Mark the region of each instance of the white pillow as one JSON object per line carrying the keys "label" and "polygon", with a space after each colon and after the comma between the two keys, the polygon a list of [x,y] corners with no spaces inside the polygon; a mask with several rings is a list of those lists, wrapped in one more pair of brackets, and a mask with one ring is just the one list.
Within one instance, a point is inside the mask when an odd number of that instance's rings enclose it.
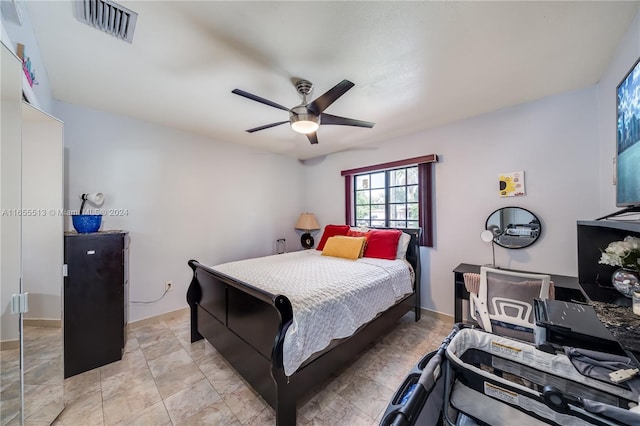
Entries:
{"label": "white pillow", "polygon": [[351,227],[350,230],[358,232],[367,232],[371,230],[365,226],[361,226],[359,227]]}
{"label": "white pillow", "polygon": [[400,237],[398,244],[396,256],[396,259],[405,259],[406,255],[406,252],[411,239],[411,235],[408,234],[403,232]]}

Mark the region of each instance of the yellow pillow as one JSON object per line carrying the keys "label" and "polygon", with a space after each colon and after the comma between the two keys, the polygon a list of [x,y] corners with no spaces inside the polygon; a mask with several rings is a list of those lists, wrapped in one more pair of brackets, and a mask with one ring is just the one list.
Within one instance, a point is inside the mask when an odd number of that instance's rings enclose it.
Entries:
{"label": "yellow pillow", "polygon": [[366,235],[348,235],[344,236],[336,235],[338,236],[334,236],[338,239],[353,239],[354,237],[363,238],[365,239],[359,254],[357,258],[362,258],[366,249],[368,240],[368,236]]}
{"label": "yellow pillow", "polygon": [[362,256],[366,239],[365,237],[332,236],[326,242],[321,255],[337,257],[348,259],[355,260]]}

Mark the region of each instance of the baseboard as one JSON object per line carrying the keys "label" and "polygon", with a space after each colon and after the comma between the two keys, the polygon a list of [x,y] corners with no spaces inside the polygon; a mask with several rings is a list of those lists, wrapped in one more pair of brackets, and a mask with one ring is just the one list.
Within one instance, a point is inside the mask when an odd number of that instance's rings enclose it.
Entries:
{"label": "baseboard", "polygon": [[6,341],[1,341],[0,344],[0,351],[18,349],[20,345],[20,344],[19,340],[10,340]]}
{"label": "baseboard", "polygon": [[154,316],[134,321],[128,323],[129,326],[133,326],[138,327],[152,324],[158,321],[166,320],[170,320],[175,318],[179,316],[189,315],[190,311],[188,305],[186,307]]}
{"label": "baseboard", "polygon": [[28,319],[24,318],[23,321],[23,326],[45,327],[58,328],[62,327],[62,320],[58,319]]}
{"label": "baseboard", "polygon": [[[24,318],[23,321],[23,326],[45,327],[56,328],[62,328],[62,320],[58,319],[28,319]],[[20,348],[20,341],[18,339],[14,340],[0,341],[0,351],[16,349]]]}
{"label": "baseboard", "polygon": [[454,317],[451,315],[446,314],[439,312],[430,310],[423,308],[421,308],[421,310],[422,314],[430,317],[444,322],[453,325],[454,323]]}

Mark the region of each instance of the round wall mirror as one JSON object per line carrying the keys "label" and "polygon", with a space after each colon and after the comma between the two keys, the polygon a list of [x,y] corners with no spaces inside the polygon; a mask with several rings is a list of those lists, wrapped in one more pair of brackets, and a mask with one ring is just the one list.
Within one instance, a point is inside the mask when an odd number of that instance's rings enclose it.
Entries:
{"label": "round wall mirror", "polygon": [[525,248],[531,245],[540,237],[542,229],[540,221],[536,215],[526,209],[518,207],[505,207],[497,210],[490,214],[486,221],[485,229],[493,234],[493,242],[501,247],[513,249]]}

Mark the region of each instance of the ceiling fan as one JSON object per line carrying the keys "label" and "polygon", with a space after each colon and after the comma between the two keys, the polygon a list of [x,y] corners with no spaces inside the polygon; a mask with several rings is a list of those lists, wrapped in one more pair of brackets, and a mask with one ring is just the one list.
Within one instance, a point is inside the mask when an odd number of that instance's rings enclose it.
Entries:
{"label": "ceiling fan", "polygon": [[302,103],[291,108],[286,107],[266,99],[238,89],[231,90],[233,93],[264,104],[289,112],[289,120],[272,123],[246,130],[251,133],[280,125],[288,122],[295,132],[306,134],[311,144],[318,144],[317,132],[319,125],[342,125],[371,128],[375,123],[337,116],[324,113],[324,110],[355,85],[351,82],[345,79],[311,102],[306,101],[313,91],[313,84],[306,80],[297,80],[295,86],[302,99]]}

